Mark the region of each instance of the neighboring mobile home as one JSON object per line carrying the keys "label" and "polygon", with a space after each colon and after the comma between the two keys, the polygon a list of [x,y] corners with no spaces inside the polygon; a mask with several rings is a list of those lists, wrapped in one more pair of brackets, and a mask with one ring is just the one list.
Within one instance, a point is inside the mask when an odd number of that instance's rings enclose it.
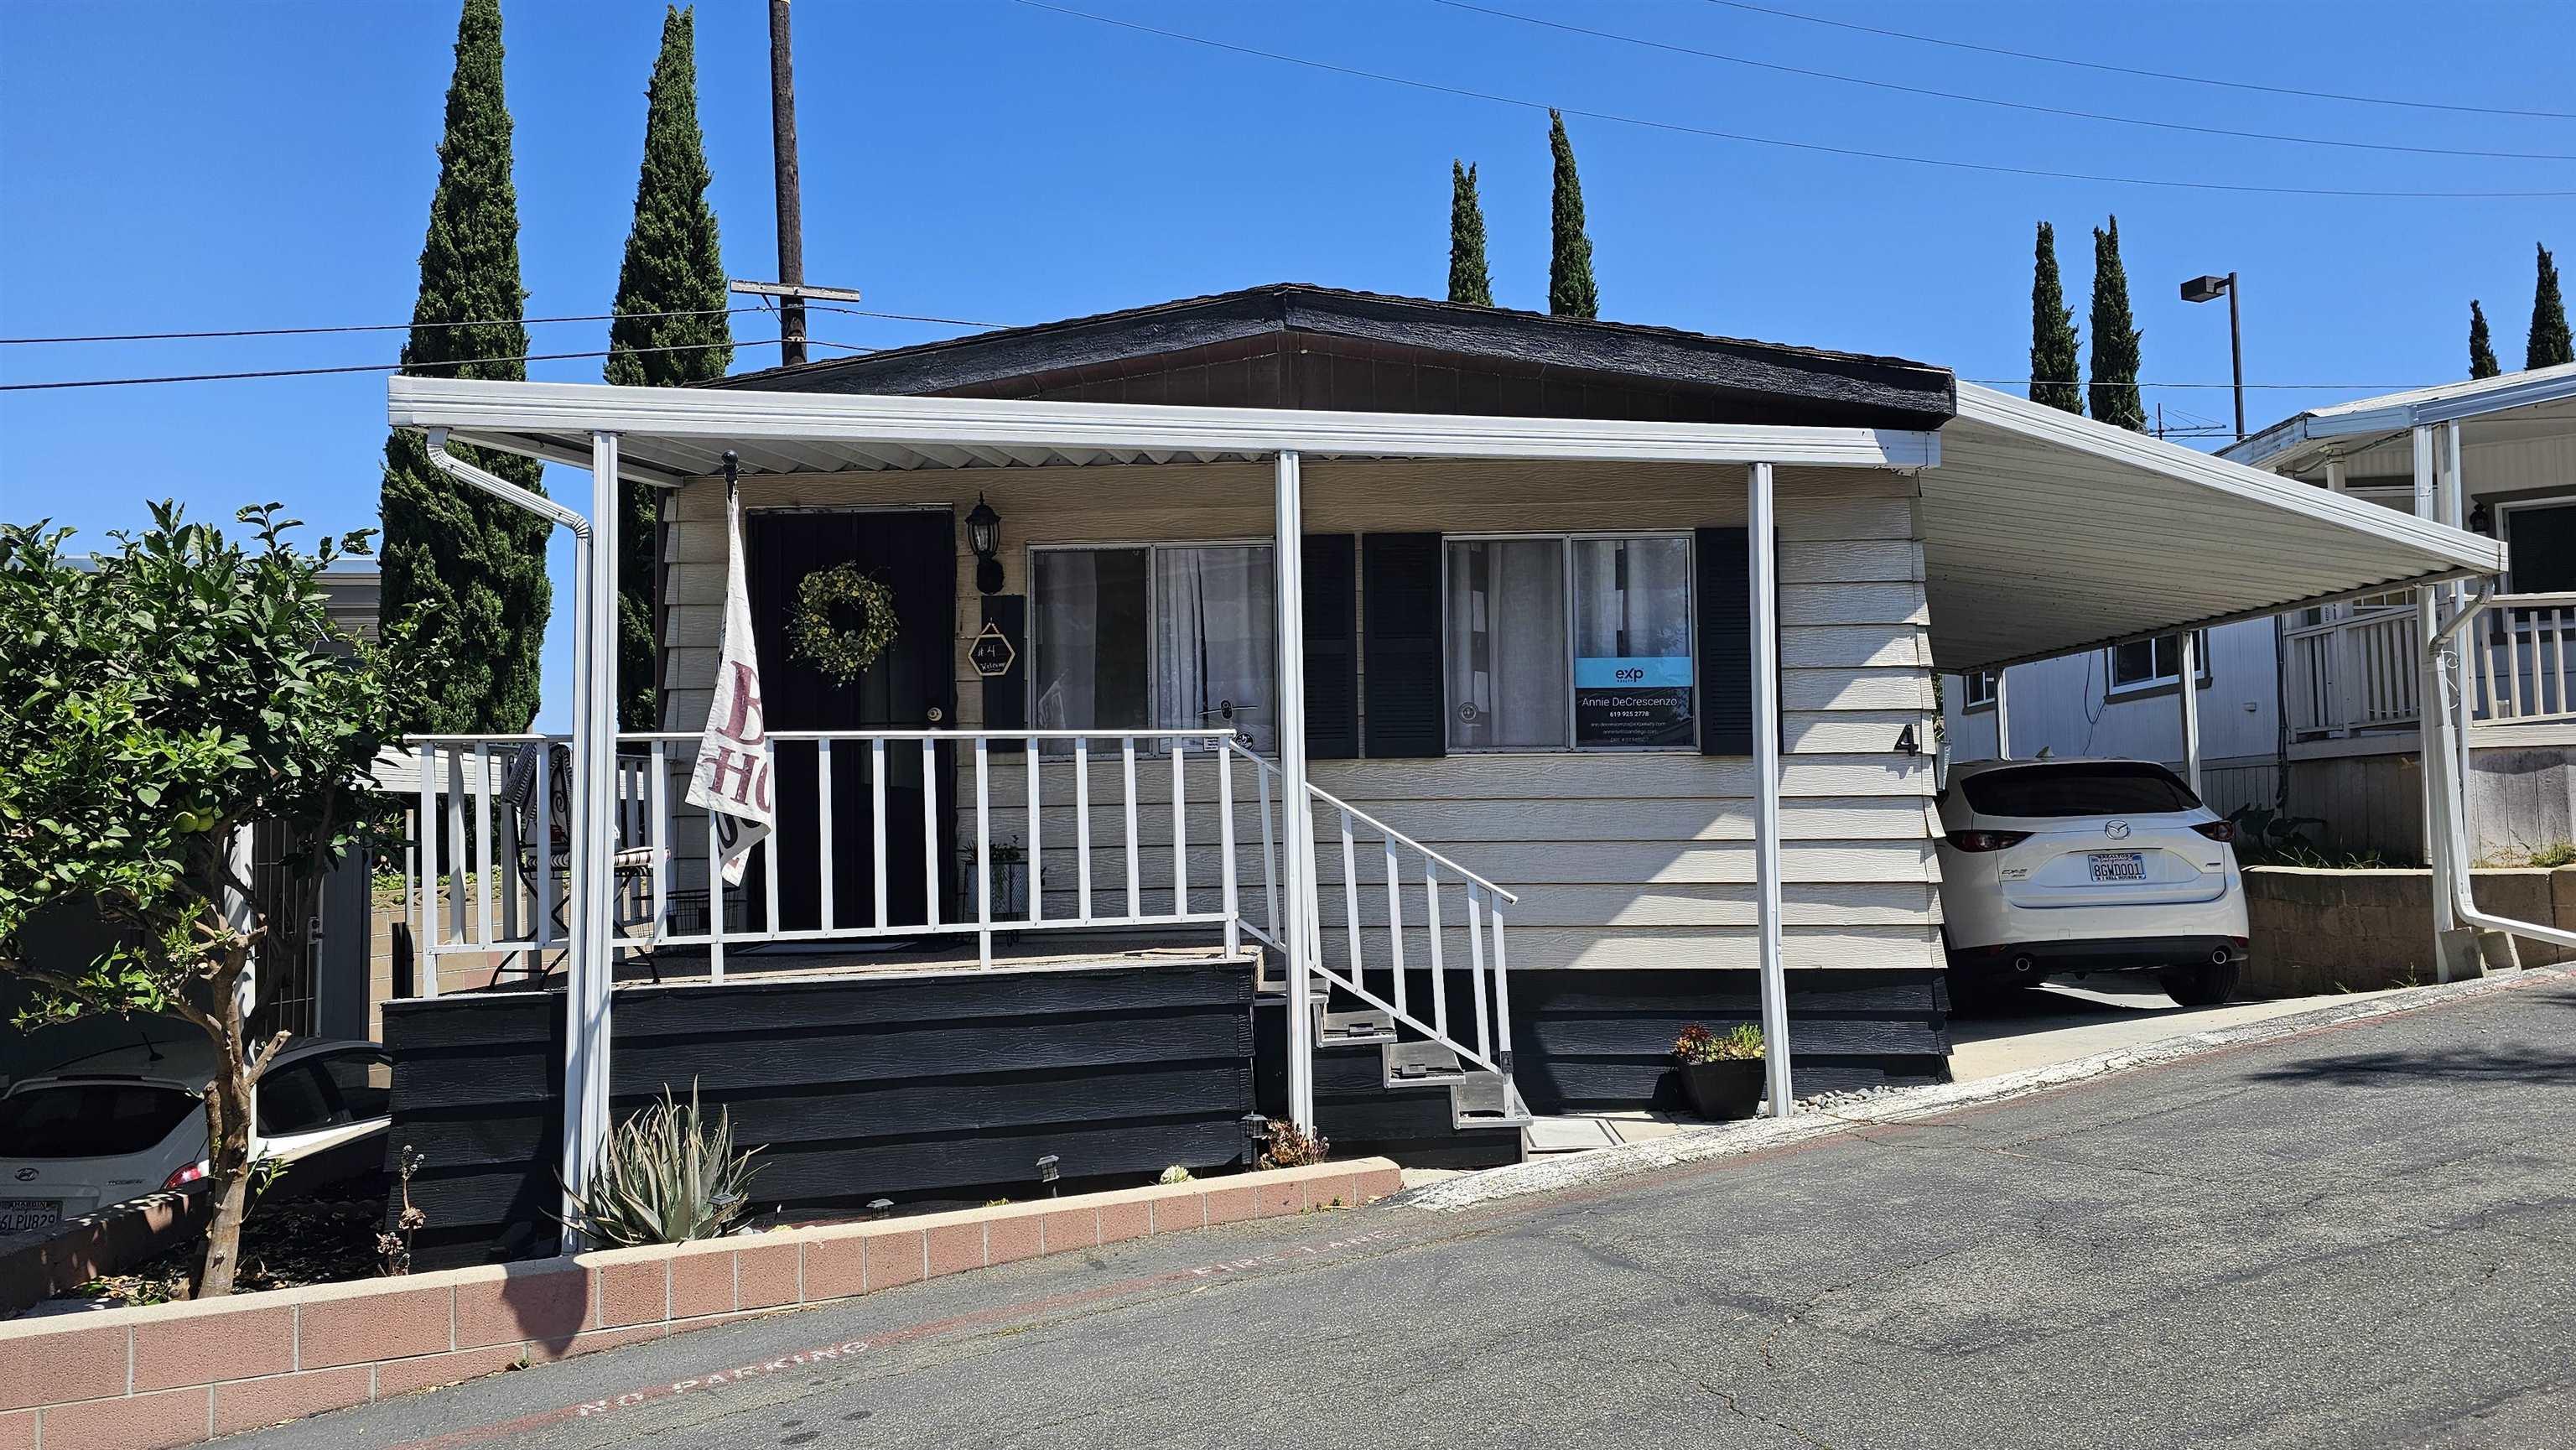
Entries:
{"label": "neighboring mobile home", "polygon": [[[764,1196],[864,1202],[1239,1160],[1248,1111],[1425,1162],[1511,1158],[1530,1114],[1669,1101],[1671,1039],[1687,1022],[1768,1021],[1776,1092],[1811,1092],[1947,1071],[1934,835],[1932,668],[2056,654],[2371,588],[2491,572],[2491,544],[1973,388],[1927,364],[1306,287],[1274,286],[661,391],[396,378],[392,421],[449,444],[529,452],[662,488],[663,731],[619,735],[612,861],[594,852],[583,900],[619,902],[615,987],[551,906],[563,847],[512,802],[540,798],[510,739],[424,741],[420,820],[503,884],[498,905],[413,892],[426,998],[391,1009],[398,1112],[438,1139],[423,1186],[448,1255],[531,1250],[559,1155],[578,1181],[584,1130],[667,1083],[729,1101],[745,1139],[772,1144]],[[709,827],[677,801],[715,687],[727,568],[727,469],[735,470],[781,828],[740,886],[709,901]],[[798,611],[844,632],[885,610],[891,642],[846,684],[796,645]],[[874,581],[836,613],[799,597],[854,574]],[[2187,515],[2223,532],[2213,547],[2163,528]],[[570,940],[571,972],[529,982]]]}
{"label": "neighboring mobile home", "polygon": [[[2506,556],[2503,578],[2467,649],[2469,799],[2476,854],[2503,859],[2576,839],[2576,366],[2561,366],[2359,400],[2297,414],[2222,451],[2227,459],[2393,510],[2436,518],[2497,541]],[[2198,653],[2206,792],[2219,809],[2284,800],[2326,848],[2422,860],[2421,695],[2414,593],[2389,591],[2211,629]],[[2013,668],[2003,690],[2011,753],[2124,755],[2179,763],[2182,731],[2174,697],[2180,638],[2173,636]],[[1948,734],[1957,759],[1996,755],[1995,679],[1984,672],[1947,682]]]}

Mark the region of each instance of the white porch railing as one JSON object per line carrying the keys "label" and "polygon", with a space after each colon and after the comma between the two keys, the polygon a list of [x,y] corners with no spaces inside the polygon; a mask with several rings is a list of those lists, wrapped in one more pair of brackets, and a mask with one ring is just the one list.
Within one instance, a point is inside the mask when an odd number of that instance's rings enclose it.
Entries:
{"label": "white porch railing", "polygon": [[[1277,769],[1223,728],[1097,733],[1060,730],[772,732],[777,830],[754,848],[742,886],[722,886],[712,818],[683,802],[699,736],[682,731],[620,734],[612,873],[619,950],[703,949],[711,979],[723,979],[727,951],[772,944],[972,937],[981,965],[991,966],[995,936],[1042,931],[1217,928],[1232,953],[1246,936],[1284,950],[1285,826]],[[1452,1050],[1463,1064],[1508,1077],[1512,1051],[1504,909],[1513,894],[1311,783],[1319,868],[1309,910],[1307,970],[1410,1032]],[[434,994],[440,964],[469,958],[477,972],[541,974],[566,946],[571,748],[563,736],[521,735],[413,737],[419,790],[406,885],[415,955]],[[955,860],[954,895],[940,863]]]}
{"label": "white porch railing", "polygon": [[2475,718],[2480,723],[2513,724],[2576,720],[2576,701],[2570,698],[2576,683],[2576,653],[2570,649],[2571,627],[2576,627],[2576,592],[2495,596],[2482,617],[2470,626],[2464,646],[2472,663]]}
{"label": "white porch railing", "polygon": [[[1464,1062],[1510,1079],[1512,1054],[1508,973],[1503,906],[1518,897],[1309,782],[1309,800],[1337,823],[1338,832],[1317,831],[1316,914],[1306,933],[1310,970],[1399,1025],[1448,1048]],[[1231,749],[1253,763],[1259,787],[1268,928],[1244,928],[1275,947],[1280,946],[1272,798],[1277,767],[1236,743]],[[1452,1028],[1450,949],[1444,944],[1443,887],[1454,887],[1462,897],[1471,1023]],[[1405,897],[1418,892],[1420,943],[1416,960],[1426,975],[1428,1003],[1415,1005],[1408,980],[1408,920]],[[1332,893],[1326,873],[1338,875],[1339,923],[1324,919]],[[1338,839],[1338,871],[1334,873],[1330,842]]]}
{"label": "white porch railing", "polygon": [[2419,636],[2416,610],[2410,606],[2363,606],[2347,617],[2286,630],[2288,708],[2292,733],[2308,736],[2399,726],[2417,719],[2419,674],[2415,662]]}
{"label": "white porch railing", "polygon": [[[2347,617],[2285,630],[2289,723],[2295,736],[2311,738],[2414,725],[2420,708],[2419,624],[2413,605],[2360,607]],[[2576,721],[2576,597],[2576,593],[2496,595],[2462,640],[2474,724],[2507,725]]]}

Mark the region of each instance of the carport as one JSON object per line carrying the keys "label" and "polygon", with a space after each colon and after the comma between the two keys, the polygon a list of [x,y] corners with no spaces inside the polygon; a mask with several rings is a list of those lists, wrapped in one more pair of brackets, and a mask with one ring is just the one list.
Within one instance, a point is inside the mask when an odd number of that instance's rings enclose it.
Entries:
{"label": "carport", "polygon": [[[2488,580],[2505,568],[2504,547],[2494,539],[1963,383],[1957,419],[1942,431],[1942,461],[1921,476],[1932,654],[1946,672],[1989,670],[2166,635],[2179,636],[2181,678],[2197,674],[2195,630],[2403,588],[2416,589],[2426,678],[2454,699],[2461,685],[2457,638],[2486,601],[2485,587],[2438,589],[2455,581]],[[2447,936],[2453,915],[2488,928],[2566,941],[2565,933],[2479,914],[2466,900],[2467,861],[2454,742],[2436,748],[2425,776],[2440,927]],[[2198,690],[2177,691],[2188,779],[2201,787]],[[2009,705],[1998,673],[1995,700],[1999,754],[2010,755]],[[2460,948],[2448,943],[2438,957],[2445,977]],[[2458,711],[2434,710],[2447,733]]]}

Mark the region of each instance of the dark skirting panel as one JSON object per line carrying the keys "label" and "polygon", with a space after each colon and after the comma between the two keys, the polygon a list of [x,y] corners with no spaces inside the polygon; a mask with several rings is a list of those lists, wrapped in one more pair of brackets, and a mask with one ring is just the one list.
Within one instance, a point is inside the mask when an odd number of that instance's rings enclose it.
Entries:
{"label": "dark skirting panel", "polygon": [[[1544,1114],[1589,1108],[1684,1108],[1670,1050],[1676,1035],[1694,1021],[1715,1029],[1760,1020],[1758,974],[1752,970],[1516,971],[1510,976],[1518,1085],[1534,1111]],[[1853,970],[1787,972],[1789,1034],[1796,1094],[1948,1080],[1947,993],[1937,971]]]}
{"label": "dark skirting panel", "polygon": [[[619,989],[613,1008],[612,1095],[619,1118],[670,1090],[728,1108],[739,1144],[764,1146],[753,1194],[760,1208],[858,1206],[872,1199],[979,1198],[1035,1192],[1038,1158],[1053,1154],[1065,1182],[1141,1181],[1176,1163],[1205,1170],[1246,1158],[1244,1115],[1254,1110],[1250,967],[1178,964],[1062,972],[958,973]],[[563,1009],[561,993],[495,992],[388,1004],[385,1039],[395,1058],[392,1146],[410,1145],[427,1157],[411,1194],[430,1219],[414,1247],[421,1268],[542,1256],[555,1246]]]}

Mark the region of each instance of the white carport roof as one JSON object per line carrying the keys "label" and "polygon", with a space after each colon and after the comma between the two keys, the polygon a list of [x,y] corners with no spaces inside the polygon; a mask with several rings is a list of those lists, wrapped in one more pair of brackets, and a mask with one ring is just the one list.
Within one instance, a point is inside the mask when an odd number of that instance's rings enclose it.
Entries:
{"label": "white carport roof", "polygon": [[447,433],[452,440],[587,467],[593,431],[619,434],[621,473],[666,485],[716,473],[728,449],[748,474],[1256,459],[1289,449],[1312,457],[1771,462],[1791,466],[1895,469],[1920,477],[1932,643],[1943,669],[1983,668],[2185,627],[2265,615],[2313,601],[2501,569],[2495,542],[1963,383],[1957,418],[1937,434],[1891,430],[1096,404],[500,382],[395,376],[388,386],[392,425]]}
{"label": "white carport roof", "polygon": [[2500,570],[2501,550],[2494,541],[1984,388],[1960,384],[1958,418],[1941,431],[1942,461],[1922,476],[1927,585],[1936,660],[1950,669],[1990,667],[2172,630],[2270,614],[2341,596]]}

